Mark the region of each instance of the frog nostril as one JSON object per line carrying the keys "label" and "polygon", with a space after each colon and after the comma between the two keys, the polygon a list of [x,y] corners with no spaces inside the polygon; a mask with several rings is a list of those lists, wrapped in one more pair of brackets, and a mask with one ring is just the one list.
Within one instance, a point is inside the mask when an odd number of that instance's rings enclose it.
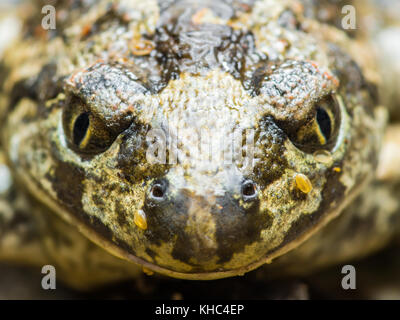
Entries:
{"label": "frog nostril", "polygon": [[152,191],[152,196],[156,198],[162,198],[164,196],[164,192],[163,188],[159,185],[155,185],[155,187],[154,185],[152,189],[151,193]]}
{"label": "frog nostril", "polygon": [[257,189],[255,184],[253,181],[247,180],[242,185],[242,195],[245,201],[246,200],[252,200],[256,198],[257,196]]}
{"label": "frog nostril", "polygon": [[165,193],[167,188],[167,184],[166,183],[162,181],[155,182],[151,189],[150,192],[151,197],[155,200],[160,200],[164,199]]}

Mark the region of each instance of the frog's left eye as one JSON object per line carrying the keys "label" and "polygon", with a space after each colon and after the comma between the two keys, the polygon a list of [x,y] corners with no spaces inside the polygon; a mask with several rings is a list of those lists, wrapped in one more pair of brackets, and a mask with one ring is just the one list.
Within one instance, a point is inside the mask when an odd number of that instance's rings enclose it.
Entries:
{"label": "frog's left eye", "polygon": [[285,123],[283,126],[284,130],[288,135],[291,141],[300,149],[306,152],[313,152],[318,149],[331,149],[333,146],[336,140],[340,123],[340,110],[338,101],[334,95],[330,95],[315,103],[312,113],[310,114],[308,118],[296,125],[296,124]]}
{"label": "frog's left eye", "polygon": [[326,108],[322,107],[318,107],[316,111],[316,114],[315,119],[318,126],[320,139],[324,144],[328,141],[329,141],[332,134],[332,127],[334,120],[332,114],[329,114],[329,113]]}
{"label": "frog's left eye", "polygon": [[79,154],[92,155],[98,154],[108,149],[118,135],[129,126],[130,122],[128,121],[113,122],[107,123],[104,117],[99,116],[85,104],[82,100],[75,96],[73,96],[67,101],[67,105],[63,111],[63,123],[64,131],[66,135],[69,147]]}

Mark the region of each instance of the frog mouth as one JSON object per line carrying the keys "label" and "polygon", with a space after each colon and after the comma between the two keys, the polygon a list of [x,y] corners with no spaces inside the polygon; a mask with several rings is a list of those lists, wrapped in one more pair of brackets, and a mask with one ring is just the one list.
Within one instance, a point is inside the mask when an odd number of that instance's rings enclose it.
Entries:
{"label": "frog mouth", "polygon": [[[271,250],[264,256],[258,260],[241,267],[228,270],[222,270],[203,272],[181,272],[160,266],[135,256],[122,251],[117,246],[116,251],[113,252],[103,246],[104,249],[117,256],[123,259],[131,261],[148,269],[160,274],[175,278],[187,280],[213,280],[243,275],[260,267],[266,264],[270,264],[277,258],[288,253],[306,241],[322,228],[340,215],[344,208],[348,206],[370,181],[372,177],[367,178],[357,187],[350,192],[345,200],[337,207],[328,212],[310,229],[297,237],[295,240]],[[92,241],[97,242],[94,238]],[[98,245],[102,246],[99,242]]]}
{"label": "frog mouth", "polygon": [[172,268],[161,266],[134,255],[125,250],[105,237],[70,213],[65,206],[61,205],[48,195],[35,183],[33,178],[26,175],[21,175],[17,168],[17,175],[20,179],[36,197],[48,207],[59,215],[63,220],[72,225],[77,227],[82,234],[91,241],[112,255],[124,260],[129,261],[137,265],[157,273],[171,277],[190,280],[211,280],[230,277],[244,274],[257,268],[265,264],[269,264],[276,258],[285,254],[294,249],[304,242],[333,219],[337,217],[341,212],[360,192],[373,176],[367,178],[355,188],[349,192],[339,206],[332,209],[321,217],[322,218],[309,229],[296,237],[295,239],[281,246],[279,246],[271,250],[258,260],[236,268],[205,271],[185,272],[173,270]]}

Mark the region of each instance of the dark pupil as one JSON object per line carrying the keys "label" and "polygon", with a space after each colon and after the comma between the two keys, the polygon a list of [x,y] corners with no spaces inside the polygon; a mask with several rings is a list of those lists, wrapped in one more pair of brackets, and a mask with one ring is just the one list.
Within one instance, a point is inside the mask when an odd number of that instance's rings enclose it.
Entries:
{"label": "dark pupil", "polygon": [[164,195],[164,189],[162,185],[158,184],[157,184],[153,186],[152,191],[152,196],[156,198],[162,198]]}
{"label": "dark pupil", "polygon": [[317,110],[317,114],[316,116],[318,124],[322,133],[326,139],[327,140],[329,140],[330,139],[332,127],[330,118],[327,112],[322,108],[318,108]]}
{"label": "dark pupil", "polygon": [[89,113],[83,113],[79,115],[75,121],[73,132],[73,141],[75,145],[79,146],[86,134],[89,126],[90,121],[89,118]]}
{"label": "dark pupil", "polygon": [[254,184],[252,182],[248,182],[243,185],[243,187],[242,192],[244,196],[248,196],[248,197],[256,195],[254,194],[256,193]]}

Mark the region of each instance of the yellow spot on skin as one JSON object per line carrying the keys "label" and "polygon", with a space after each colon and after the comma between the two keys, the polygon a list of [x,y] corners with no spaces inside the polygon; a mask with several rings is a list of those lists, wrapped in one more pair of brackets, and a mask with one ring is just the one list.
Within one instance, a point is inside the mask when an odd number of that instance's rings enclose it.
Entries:
{"label": "yellow spot on skin", "polygon": [[302,192],[306,194],[307,194],[313,189],[312,184],[308,177],[303,174],[298,173],[295,177],[296,187]]}
{"label": "yellow spot on skin", "polygon": [[148,269],[144,267],[143,266],[142,270],[146,275],[150,276],[154,274],[154,272],[149,269]]}
{"label": "yellow spot on skin", "polygon": [[145,230],[147,229],[147,221],[146,216],[143,210],[139,210],[135,212],[134,217],[134,222],[140,229]]}
{"label": "yellow spot on skin", "polygon": [[341,168],[337,167],[335,167],[332,169],[336,172],[340,173],[341,172]]}
{"label": "yellow spot on skin", "polygon": [[331,163],[332,159],[333,160],[332,156],[330,152],[326,150],[316,150],[313,155],[315,160],[316,161],[320,163],[327,164]]}

